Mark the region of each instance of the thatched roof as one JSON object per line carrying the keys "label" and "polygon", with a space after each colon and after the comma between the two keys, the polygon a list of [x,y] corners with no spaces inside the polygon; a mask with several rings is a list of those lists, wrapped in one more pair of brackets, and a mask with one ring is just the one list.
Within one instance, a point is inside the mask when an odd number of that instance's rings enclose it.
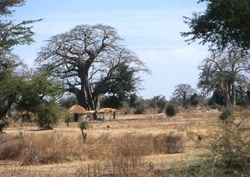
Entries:
{"label": "thatched roof", "polygon": [[116,109],[110,108],[103,108],[98,111],[100,113],[105,113],[116,112]]}
{"label": "thatched roof", "polygon": [[86,113],[86,109],[79,105],[74,105],[68,109],[70,113],[81,114],[85,114]]}

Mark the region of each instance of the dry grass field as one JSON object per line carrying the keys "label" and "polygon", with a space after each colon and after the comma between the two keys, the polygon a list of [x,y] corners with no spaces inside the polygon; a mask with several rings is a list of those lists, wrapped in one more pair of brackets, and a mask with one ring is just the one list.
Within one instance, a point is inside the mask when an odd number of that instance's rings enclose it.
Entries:
{"label": "dry grass field", "polygon": [[[141,115],[118,115],[118,119],[114,120],[106,120],[103,122],[91,122],[90,127],[87,131],[87,139],[85,143],[82,142],[81,132],[76,123],[71,123],[68,128],[65,123],[61,122],[51,130],[44,130],[40,131],[36,125],[30,124],[25,124],[22,128],[19,123],[14,123],[5,131],[6,133],[0,135],[0,176],[6,177],[10,176],[29,177],[66,177],[70,176],[74,177],[117,176],[139,177],[154,176],[164,176],[161,171],[187,165],[199,159],[206,151],[203,145],[206,141],[206,135],[215,129],[220,112],[216,110],[186,110],[180,112],[175,118],[168,118],[164,113],[156,114],[149,113]],[[249,111],[240,111],[236,115],[240,117],[247,115]]]}

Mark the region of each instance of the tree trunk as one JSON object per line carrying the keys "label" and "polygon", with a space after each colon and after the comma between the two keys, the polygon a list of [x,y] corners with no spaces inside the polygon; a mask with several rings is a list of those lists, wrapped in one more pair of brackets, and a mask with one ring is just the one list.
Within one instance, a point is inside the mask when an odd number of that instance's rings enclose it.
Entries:
{"label": "tree trunk", "polygon": [[[78,91],[77,97],[78,103],[82,106],[87,110],[95,110],[96,108],[95,104],[94,103],[94,99],[92,95],[91,86],[89,82],[88,73],[88,72],[90,65],[91,62],[86,62],[85,64],[81,63],[80,62],[78,66],[79,68],[79,75],[81,82],[81,90]],[[92,58],[90,61],[93,60]]]}
{"label": "tree trunk", "polygon": [[88,106],[86,102],[85,94],[84,90],[78,90],[76,95],[79,106],[80,105],[86,109],[88,109]]}

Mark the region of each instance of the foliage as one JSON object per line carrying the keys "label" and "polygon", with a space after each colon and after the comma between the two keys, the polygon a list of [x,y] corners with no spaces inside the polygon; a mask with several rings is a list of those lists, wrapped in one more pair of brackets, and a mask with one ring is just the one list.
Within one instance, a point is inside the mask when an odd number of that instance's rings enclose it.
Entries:
{"label": "foliage", "polygon": [[206,2],[207,6],[205,12],[201,12],[199,13],[195,12],[191,18],[187,17],[184,17],[185,21],[184,22],[189,26],[190,30],[189,32],[184,32],[181,34],[183,37],[187,37],[191,36],[191,38],[185,41],[189,42],[193,42],[198,39],[202,45],[209,43],[212,47],[214,46],[218,49],[223,49],[229,46],[233,46],[243,48],[248,50],[250,47],[250,0],[199,0],[199,3]]}
{"label": "foliage", "polygon": [[17,105],[16,109],[20,111],[24,111],[24,110],[32,112],[37,112],[37,107],[38,109],[41,104],[45,104],[48,102],[53,102],[59,99],[63,93],[64,84],[54,78],[48,73],[42,72],[33,72],[29,77],[29,79],[24,82],[23,87],[20,93],[20,95],[17,101],[16,100]]}
{"label": "foliage", "polygon": [[[2,55],[2,51],[11,51],[13,47],[14,46],[19,45],[30,44],[35,41],[31,37],[35,34],[32,30],[32,26],[28,26],[36,22],[41,21],[39,20],[35,20],[23,21],[18,24],[14,24],[14,20],[9,20],[6,18],[5,20],[0,20],[0,31],[1,35],[0,40],[0,47],[1,51],[0,55]],[[14,10],[10,10],[12,9],[10,8],[23,6],[25,1],[23,0],[13,0],[9,1],[5,0],[0,2],[0,19],[4,19],[4,17],[12,17]]]}
{"label": "foliage", "polygon": [[[80,105],[87,109],[95,110],[100,92],[103,94],[101,87],[106,85],[105,91],[109,92],[106,88],[113,89],[111,85],[113,82],[108,82],[108,86],[101,80],[112,81],[112,79],[116,79],[120,82],[114,82],[115,86],[114,88],[116,92],[122,93],[121,88],[122,85],[130,86],[131,76],[129,74],[133,74],[133,82],[132,85],[134,90],[136,82],[137,88],[141,78],[134,76],[135,73],[144,72],[149,73],[149,71],[143,62],[138,59],[137,55],[124,47],[121,43],[122,40],[113,27],[106,25],[98,24],[96,25],[79,25],[67,32],[51,37],[48,41],[45,47],[42,47],[36,60],[35,60],[41,70],[49,71],[52,72],[55,77],[62,79],[67,86],[67,91],[75,95]],[[117,69],[124,69],[124,67],[130,68],[127,73],[126,71],[124,77],[122,72],[117,72]],[[119,80],[120,78],[125,79],[128,75],[130,80]],[[103,84],[99,85],[99,80]],[[127,81],[130,83],[127,85]]]}
{"label": "foliage", "polygon": [[199,97],[197,93],[193,93],[195,94],[192,94],[190,98],[190,102],[191,106],[197,106],[199,103]]}
{"label": "foliage", "polygon": [[134,70],[127,65],[123,64],[119,66],[118,66],[111,71],[108,76],[101,78],[97,83],[95,87],[95,90],[100,94],[107,94],[109,96],[116,97],[118,102],[121,102],[126,100],[129,99],[130,95],[136,90],[136,86],[138,81],[135,77],[135,70]]}
{"label": "foliage", "polygon": [[172,103],[169,103],[166,108],[166,115],[169,117],[174,117],[179,111],[177,105]]}
{"label": "foliage", "polygon": [[[229,48],[222,51],[212,51],[210,57],[204,59],[203,64],[199,66],[200,71],[198,87],[202,89],[204,92],[208,93],[214,91],[222,91],[224,96],[223,101],[224,106],[230,104],[234,105],[235,101],[236,85],[242,86],[243,87],[247,85],[249,81],[245,74],[250,71],[250,64],[248,58],[249,58],[249,54],[237,48]],[[217,102],[216,100],[213,101]]]}
{"label": "foliage", "polygon": [[49,103],[42,105],[41,104],[37,113],[38,119],[38,123],[40,127],[47,129],[51,129],[51,125],[57,124],[58,121],[61,117],[61,112],[62,112],[59,106],[54,102],[49,102]]}
{"label": "foliage", "polygon": [[58,100],[58,104],[62,107],[67,109],[76,104],[77,104],[77,100],[75,96],[66,96],[68,97],[63,97]]}
{"label": "foliage", "polygon": [[144,100],[142,98],[138,98],[135,104],[135,114],[141,114],[145,112],[145,107]]}
{"label": "foliage", "polygon": [[10,112],[12,105],[15,103],[19,96],[22,89],[23,82],[25,77],[25,75],[23,72],[25,66],[19,58],[9,52],[5,52],[5,53],[0,54],[0,103],[1,101],[0,108],[0,118],[1,126],[2,128],[7,126],[7,122],[8,122],[6,118],[7,113]]}
{"label": "foliage", "polygon": [[105,107],[118,109],[122,107],[122,104],[123,102],[119,100],[119,98],[115,96],[102,96],[101,99],[101,103],[100,101],[101,107]]}
{"label": "foliage", "polygon": [[224,104],[224,95],[222,90],[220,89],[216,89],[213,93],[213,94],[209,101],[209,106],[214,107],[216,105],[218,105],[223,106]]}
{"label": "foliage", "polygon": [[151,99],[150,100],[150,107],[154,108],[158,108],[158,112],[161,113],[164,109],[166,105],[167,101],[165,97],[166,96],[157,95],[159,96],[155,96]]}
{"label": "foliage", "polygon": [[190,86],[192,85],[186,84],[180,84],[175,86],[175,91],[173,92],[173,96],[176,100],[178,104],[184,108],[187,108],[189,104],[188,102],[190,97],[194,92],[195,90]]}
{"label": "foliage", "polygon": [[86,140],[87,136],[87,134],[85,130],[87,130],[89,127],[89,122],[87,121],[85,121],[78,124],[79,129],[80,128],[82,134],[83,140],[83,144]]}
{"label": "foliage", "polygon": [[89,122],[88,121],[85,121],[80,123],[79,122],[78,127],[82,130],[87,130],[89,127]]}
{"label": "foliage", "polygon": [[243,176],[249,176],[250,170],[250,152],[249,154],[250,144],[248,135],[244,126],[243,127],[244,121],[239,123],[235,124],[237,123],[232,122],[225,127],[225,124],[221,124],[218,130],[210,134],[207,138],[208,145],[207,147],[210,153],[201,160],[190,165],[186,168],[182,169],[181,171],[177,171],[178,174],[182,176],[185,174],[185,176],[198,176],[196,177],[205,176],[212,176],[217,177],[224,176],[228,177]]}
{"label": "foliage", "polygon": [[234,118],[233,120],[233,108],[231,107],[225,107],[223,110],[222,114],[219,116],[219,119],[223,121],[221,122],[223,122],[227,125],[232,122],[233,122]]}
{"label": "foliage", "polygon": [[0,115],[1,127],[0,131],[2,131],[2,128],[7,126],[6,114],[8,113],[18,97],[20,88],[22,84],[23,78],[23,72],[24,66],[20,59],[15,55],[11,51],[14,46],[27,44],[31,44],[33,41],[32,37],[34,33],[32,31],[32,27],[28,26],[40,20],[23,21],[18,24],[14,24],[14,20],[10,20],[10,17],[12,17],[14,10],[11,10],[11,8],[20,6],[24,5],[25,0],[15,0],[9,1],[5,0],[0,2],[0,35],[1,33],[0,40],[0,103],[1,101],[0,110]]}

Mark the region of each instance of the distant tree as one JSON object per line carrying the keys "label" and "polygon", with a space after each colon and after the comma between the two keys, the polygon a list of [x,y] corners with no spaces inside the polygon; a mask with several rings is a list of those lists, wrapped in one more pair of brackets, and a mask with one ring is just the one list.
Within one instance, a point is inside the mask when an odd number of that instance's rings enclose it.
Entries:
{"label": "distant tree", "polygon": [[209,106],[212,106],[213,107],[217,105],[222,106],[224,105],[224,93],[222,89],[217,88],[213,93],[213,94],[209,101]]}
{"label": "distant tree", "polygon": [[151,99],[149,100],[150,104],[149,102],[149,107],[154,108],[158,108],[158,112],[162,112],[166,105],[167,101],[165,97],[166,96],[158,95],[156,96],[155,96]]}
{"label": "distant tree", "polygon": [[[119,108],[122,106],[122,102],[127,101],[129,101],[130,97],[134,94],[134,92],[138,83],[138,78],[135,77],[135,72],[133,69],[129,68],[129,66],[124,64],[124,65],[119,66],[111,71],[108,77],[104,77],[100,79],[97,83],[95,87],[95,89],[99,94],[103,94],[107,102],[106,103],[106,107]],[[109,101],[109,106],[108,104]]]}
{"label": "distant tree", "polygon": [[236,99],[236,105],[241,105],[241,106],[245,105],[243,106],[249,105],[250,101],[249,96],[249,84],[245,85],[236,85],[236,96],[235,101]]}
{"label": "distant tree", "polygon": [[145,106],[143,98],[138,98],[135,105],[135,114],[141,114],[145,112]]}
{"label": "distant tree", "polygon": [[[39,65],[39,69],[52,72],[55,77],[62,79],[67,86],[67,91],[76,95],[79,104],[87,109],[96,109],[99,93],[96,89],[96,85],[101,79],[110,80],[117,68],[127,65],[133,73],[144,72],[149,73],[149,71],[143,62],[139,59],[135,53],[130,51],[121,44],[122,40],[113,27],[106,25],[99,24],[95,25],[78,25],[73,29],[65,33],[53,36],[48,41],[46,46],[41,48],[35,63]],[[133,76],[133,80],[136,80],[136,83],[140,83],[140,78]]]}
{"label": "distant tree", "polygon": [[248,50],[250,47],[250,0],[199,0],[198,3],[207,2],[207,9],[203,12],[194,12],[192,18],[184,17],[185,21],[184,22],[189,26],[190,30],[189,32],[183,32],[182,35],[183,37],[187,37],[191,36],[191,38],[185,41],[189,42],[193,42],[196,40],[201,40],[200,44],[205,44],[207,43],[214,46],[218,49],[223,49],[232,46],[242,48]]}
{"label": "distant tree", "polygon": [[173,96],[183,108],[187,108],[189,103],[188,103],[190,96],[196,91],[190,86],[192,85],[186,84],[180,84],[176,86],[175,87],[175,91],[173,92]]}
{"label": "distant tree", "polygon": [[197,93],[195,93],[191,95],[189,100],[190,100],[191,107],[192,106],[197,106],[199,103],[199,97]]}
{"label": "distant tree", "polygon": [[179,111],[177,105],[173,103],[169,103],[166,108],[166,113],[168,117],[174,117]]}
{"label": "distant tree", "polygon": [[235,85],[237,84],[241,85],[248,84],[248,79],[245,74],[250,71],[249,54],[244,52],[240,49],[235,48],[231,48],[223,51],[212,51],[211,56],[205,59],[203,64],[198,67],[201,71],[199,79],[198,87],[204,91],[208,93],[212,91],[218,90],[222,90],[224,95],[224,106],[230,104],[235,105]]}

